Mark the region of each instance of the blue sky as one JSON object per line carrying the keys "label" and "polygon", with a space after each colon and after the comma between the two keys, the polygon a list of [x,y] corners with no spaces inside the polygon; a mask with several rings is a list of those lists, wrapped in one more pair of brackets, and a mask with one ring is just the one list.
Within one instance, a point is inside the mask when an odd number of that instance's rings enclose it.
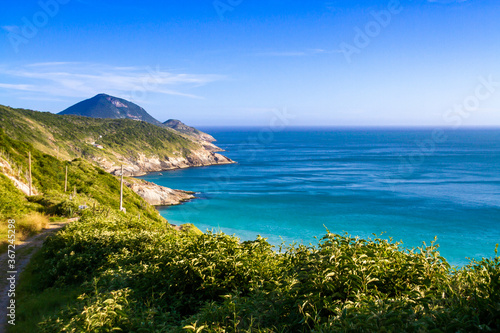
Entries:
{"label": "blue sky", "polygon": [[289,125],[368,126],[500,126],[500,3],[496,0],[325,1],[194,0],[176,1],[151,1],[43,0],[39,1],[8,1],[2,4],[0,19],[0,104],[46,111],[58,112],[77,102],[102,92],[134,101],[159,120],[178,118],[191,125],[268,125],[276,113],[285,111],[293,116]]}

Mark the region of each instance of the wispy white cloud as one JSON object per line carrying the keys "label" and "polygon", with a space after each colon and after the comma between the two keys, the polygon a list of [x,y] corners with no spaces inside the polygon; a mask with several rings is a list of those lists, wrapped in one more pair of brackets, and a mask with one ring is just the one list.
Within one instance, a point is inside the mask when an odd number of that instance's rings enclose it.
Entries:
{"label": "wispy white cloud", "polygon": [[50,97],[45,97],[41,96],[39,97],[19,97],[19,100],[40,101],[45,102],[65,102],[65,100],[60,98]]}
{"label": "wispy white cloud", "polygon": [[142,67],[119,67],[100,64],[65,62],[50,62],[48,63],[35,63],[16,68],[0,67],[0,74],[4,77],[0,82],[0,88],[8,90],[33,93],[33,99],[39,99],[41,95],[45,98],[78,97],[89,97],[99,93],[106,93],[137,100],[149,93],[180,96],[199,99],[203,97],[186,92],[194,88],[225,79],[225,76],[210,74],[197,74],[171,73],[160,68]]}
{"label": "wispy white cloud", "polygon": [[41,63],[35,63],[26,65],[24,66],[29,68],[32,67],[48,67],[46,68],[53,67],[62,66],[66,65],[70,65],[72,64],[76,66],[80,64],[81,63],[75,62],[45,62]]}
{"label": "wispy white cloud", "polygon": [[20,33],[20,28],[21,27],[12,25],[13,26],[1,26],[1,29],[7,32],[12,33],[10,32],[18,34]]}
{"label": "wispy white cloud", "polygon": [[15,90],[28,91],[35,89],[35,87],[31,85],[23,84],[12,84],[0,83],[0,88]]}

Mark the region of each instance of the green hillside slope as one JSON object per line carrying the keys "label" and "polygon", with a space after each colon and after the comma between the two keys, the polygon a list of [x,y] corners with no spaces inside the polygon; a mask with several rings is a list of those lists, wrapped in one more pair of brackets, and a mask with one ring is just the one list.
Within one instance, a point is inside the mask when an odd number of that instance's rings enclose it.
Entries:
{"label": "green hillside slope", "polygon": [[[142,122],[126,119],[99,119],[75,116],[66,116],[0,106],[0,126],[9,137],[30,143],[38,150],[66,160],[81,157],[97,157],[106,158],[112,161],[118,161],[122,156],[133,157],[140,154],[153,155],[163,158],[183,156],[187,156],[193,150],[202,149],[201,145],[177,133],[173,130]],[[102,145],[104,149],[98,148],[91,144]]]}
{"label": "green hillside slope", "polygon": [[[29,143],[13,139],[0,128],[0,157],[3,161],[7,161],[14,170],[28,170],[28,152],[32,157],[32,183],[37,195],[28,198],[13,186],[12,180],[5,178],[6,170],[0,170],[1,193],[5,195],[0,198],[0,218],[5,219],[18,217],[27,211],[39,211],[50,215],[71,216],[76,215],[79,205],[86,205],[93,208],[117,209],[119,205],[120,182],[118,178],[106,172],[85,159],[79,158],[69,161],[62,161],[53,156],[44,153],[36,149]],[[160,221],[165,221],[155,208],[146,203],[142,198],[127,187],[124,187],[124,201],[127,212],[135,216],[139,214],[153,220]],[[15,178],[24,183],[28,182],[27,174],[23,171],[19,176],[16,171]],[[68,169],[68,191],[64,192],[66,166]],[[77,197],[70,199],[76,190]]]}
{"label": "green hillside slope", "polygon": [[202,132],[195,128],[190,126],[188,126],[180,121],[175,119],[170,119],[163,123],[164,126],[171,128],[177,131],[193,137],[199,140],[203,141],[212,142],[217,141],[212,136],[206,133]]}

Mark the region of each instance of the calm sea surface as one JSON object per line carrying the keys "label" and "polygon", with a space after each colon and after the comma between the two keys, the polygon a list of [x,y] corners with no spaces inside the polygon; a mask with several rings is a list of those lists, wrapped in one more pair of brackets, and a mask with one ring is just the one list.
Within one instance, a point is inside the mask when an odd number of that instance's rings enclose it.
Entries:
{"label": "calm sea surface", "polygon": [[335,233],[348,233],[354,236],[367,237],[385,232],[384,237],[403,241],[406,247],[420,246],[424,241],[428,244],[437,236],[441,254],[453,265],[467,264],[467,258],[493,257],[496,243],[500,243],[500,130],[447,130],[440,132],[430,129],[295,129],[279,132],[257,129],[210,128],[204,130],[216,137],[219,146],[227,150],[224,154],[239,164],[187,169],[151,174],[142,178],[167,187],[198,192],[198,199],[180,206],[159,209],[162,215],[174,224],[193,223],[202,230],[219,230],[249,240],[261,235],[276,245],[286,242],[318,243],[315,238],[323,236],[327,229]]}

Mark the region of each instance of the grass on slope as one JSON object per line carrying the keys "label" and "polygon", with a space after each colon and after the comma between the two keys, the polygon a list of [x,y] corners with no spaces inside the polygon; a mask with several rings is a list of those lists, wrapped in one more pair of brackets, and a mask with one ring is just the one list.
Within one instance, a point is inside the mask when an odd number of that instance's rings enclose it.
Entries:
{"label": "grass on slope", "polygon": [[43,226],[46,219],[43,215],[32,212],[31,214],[27,215],[30,210],[29,204],[24,194],[13,185],[12,181],[0,173],[0,253],[6,252],[8,241],[8,220],[13,218],[22,217],[24,218],[16,223],[16,240],[22,240],[36,232]]}
{"label": "grass on slope", "polygon": [[12,217],[22,215],[27,212],[26,206],[28,202],[24,194],[14,186],[13,182],[4,175],[0,173],[0,217],[3,221],[3,219]]}
{"label": "grass on slope", "polygon": [[[28,143],[12,139],[0,129],[0,145],[3,150],[3,155],[8,156],[8,160],[18,168],[28,170],[28,151],[32,156],[32,167],[33,187],[41,194],[31,197],[27,197],[13,185],[12,181],[0,173],[0,223],[1,249],[6,248],[7,223],[8,219],[16,219],[18,227],[18,239],[24,238],[40,231],[47,222],[48,216],[55,216],[72,217],[79,213],[79,206],[85,205],[94,211],[115,209],[119,207],[120,184],[119,179],[83,159],[76,159],[70,162],[63,162],[52,156],[41,152]],[[141,215],[144,219],[165,222],[156,209],[148,204],[139,196],[127,187],[124,187],[124,206],[129,214],[136,216]],[[65,170],[68,166],[68,191],[64,193]],[[26,177],[21,177],[23,181],[27,182]],[[73,196],[75,189],[77,196]]]}
{"label": "grass on slope", "polygon": [[[39,112],[0,106],[0,126],[9,137],[32,144],[36,148],[41,151],[67,160],[79,157],[92,158],[106,158],[111,161],[118,161],[117,156],[136,157],[140,154],[144,154],[148,156],[157,156],[161,158],[179,156],[187,156],[191,150],[200,148],[199,144],[190,140],[170,129],[153,125],[148,123],[126,119],[99,119],[75,116],[65,116],[44,112]],[[94,142],[104,146],[103,150],[96,148],[89,143]]]}

